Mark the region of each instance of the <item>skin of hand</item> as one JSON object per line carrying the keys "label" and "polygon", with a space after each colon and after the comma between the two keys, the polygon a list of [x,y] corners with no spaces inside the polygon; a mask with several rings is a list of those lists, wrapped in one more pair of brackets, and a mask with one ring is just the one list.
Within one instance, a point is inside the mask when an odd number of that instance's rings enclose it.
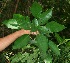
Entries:
{"label": "skin of hand", "polygon": [[2,38],[0,38],[0,51],[2,51],[3,50],[16,40],[17,38],[25,34],[31,34],[36,35],[40,33],[38,31],[34,32],[30,32],[30,30],[26,30],[22,29],[20,30],[15,32],[9,35]]}

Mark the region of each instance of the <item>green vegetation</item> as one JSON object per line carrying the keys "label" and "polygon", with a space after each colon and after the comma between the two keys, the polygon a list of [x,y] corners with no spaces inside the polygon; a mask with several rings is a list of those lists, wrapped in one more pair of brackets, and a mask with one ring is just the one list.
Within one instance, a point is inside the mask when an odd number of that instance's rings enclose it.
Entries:
{"label": "green vegetation", "polygon": [[[18,30],[23,29],[23,28],[27,30],[36,31],[38,30],[39,32],[39,34],[35,36],[28,35],[24,35],[20,37],[16,40],[15,39],[14,45],[13,43],[11,48],[10,48],[11,50],[3,52],[1,55],[1,58],[4,58],[3,60],[5,61],[5,59],[4,57],[6,57],[10,63],[39,63],[37,62],[42,63],[69,63],[70,61],[70,55],[69,51],[70,45],[70,39],[65,39],[67,38],[62,36],[62,38],[59,33],[64,32],[61,30],[67,29],[67,27],[63,26],[66,25],[64,21],[61,25],[60,22],[57,22],[61,19],[56,19],[55,17],[57,17],[53,15],[53,13],[55,14],[57,13],[53,10],[55,10],[52,6],[50,9],[50,6],[47,10],[42,7],[42,5],[41,5],[35,1],[30,8],[30,12],[28,12],[32,14],[30,15],[25,15],[17,14],[13,14],[13,18],[3,21],[2,23],[8,27],[8,29],[11,29],[15,31]],[[50,2],[56,2],[54,0]],[[63,17],[66,17],[64,16],[66,15],[62,16]],[[4,61],[0,62],[3,63],[3,62]],[[46,2],[45,0],[44,3]],[[62,5],[61,2],[60,4]],[[49,2],[51,1],[47,1]],[[67,2],[69,2],[68,0]],[[62,19],[63,20],[65,18]],[[62,25],[63,23],[64,25]]]}

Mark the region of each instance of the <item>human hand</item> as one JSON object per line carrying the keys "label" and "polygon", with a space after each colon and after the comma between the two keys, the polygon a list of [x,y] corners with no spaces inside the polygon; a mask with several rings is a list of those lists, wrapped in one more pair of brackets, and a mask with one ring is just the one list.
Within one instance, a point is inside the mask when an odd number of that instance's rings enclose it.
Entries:
{"label": "human hand", "polygon": [[40,33],[38,32],[37,30],[36,32],[32,32],[29,34],[36,35]]}
{"label": "human hand", "polygon": [[21,29],[20,32],[21,35],[25,34],[29,34],[36,35],[40,33],[38,31],[34,32],[32,32],[29,30],[27,30]]}

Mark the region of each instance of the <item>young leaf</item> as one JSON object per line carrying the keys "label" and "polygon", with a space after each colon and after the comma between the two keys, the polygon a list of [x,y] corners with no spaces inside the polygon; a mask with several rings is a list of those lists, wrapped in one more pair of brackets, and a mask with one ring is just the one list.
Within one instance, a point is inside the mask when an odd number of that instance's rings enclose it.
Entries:
{"label": "young leaf", "polygon": [[30,9],[33,16],[37,18],[38,16],[38,14],[39,16],[42,11],[42,7],[40,6],[41,5],[36,2],[34,2],[31,7]]}
{"label": "young leaf", "polygon": [[57,55],[60,55],[60,53],[59,49],[55,43],[50,40],[49,41],[49,45],[50,49]]}
{"label": "young leaf", "polygon": [[19,49],[25,47],[28,43],[28,42],[30,39],[29,35],[24,35],[20,37],[14,42],[13,49]]}
{"label": "young leaf", "polygon": [[46,24],[48,21],[52,16],[52,9],[50,9],[44,12],[39,16],[39,20],[38,20],[40,25]]}
{"label": "young leaf", "polygon": [[5,24],[8,28],[15,29],[19,29],[20,27],[20,23],[16,22],[18,21],[14,19],[10,19],[3,22],[3,24]]}
{"label": "young leaf", "polygon": [[63,30],[64,28],[65,30],[65,26],[58,23],[54,21],[50,21],[52,22],[47,23],[46,27],[48,28],[53,32],[58,32]]}
{"label": "young leaf", "polygon": [[47,39],[44,35],[38,34],[40,35],[37,35],[35,40],[36,40],[40,51],[43,58],[45,58],[46,52],[48,49],[48,37]]}
{"label": "young leaf", "polygon": [[58,33],[55,33],[55,37],[57,40],[60,45],[62,43],[64,39],[61,38]]}

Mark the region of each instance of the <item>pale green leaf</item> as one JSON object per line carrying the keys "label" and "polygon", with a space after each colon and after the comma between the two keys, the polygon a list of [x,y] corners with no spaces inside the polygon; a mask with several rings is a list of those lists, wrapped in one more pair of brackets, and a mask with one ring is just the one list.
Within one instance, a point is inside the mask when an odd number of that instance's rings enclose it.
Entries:
{"label": "pale green leaf", "polygon": [[3,22],[3,24],[5,24],[8,28],[15,29],[19,29],[20,27],[20,23],[16,22],[18,21],[14,19],[10,19]]}

